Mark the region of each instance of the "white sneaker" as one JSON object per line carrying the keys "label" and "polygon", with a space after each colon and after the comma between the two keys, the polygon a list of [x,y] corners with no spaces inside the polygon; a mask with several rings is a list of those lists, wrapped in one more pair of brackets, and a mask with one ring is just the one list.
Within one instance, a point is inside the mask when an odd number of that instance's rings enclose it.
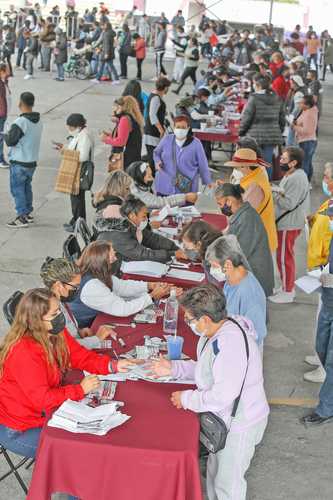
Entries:
{"label": "white sneaker", "polygon": [[33,76],[29,74],[28,74],[24,76],[24,80],[28,80],[33,78]]}
{"label": "white sneaker", "polygon": [[323,367],[319,365],[315,370],[308,372],[306,372],[303,376],[304,380],[310,382],[318,383],[322,383],[324,382],[326,377],[326,373]]}
{"label": "white sneaker", "polygon": [[316,353],[316,355],[312,355],[306,356],[304,360],[305,362],[306,363],[311,366],[320,366],[321,364],[319,359],[317,355]]}
{"label": "white sneaker", "polygon": [[9,168],[9,164],[5,163],[0,163],[0,169],[7,169]]}
{"label": "white sneaker", "polygon": [[281,291],[283,292],[278,293],[275,295],[268,297],[269,300],[274,303],[280,304],[284,304],[291,303],[294,301],[295,297],[295,291],[289,292]]}
{"label": "white sneaker", "polygon": [[94,80],[91,80],[91,82],[96,84],[101,83],[100,80],[96,79],[92,79]]}
{"label": "white sneaker", "polygon": [[120,80],[113,80],[111,83],[111,85],[119,85],[121,83]]}

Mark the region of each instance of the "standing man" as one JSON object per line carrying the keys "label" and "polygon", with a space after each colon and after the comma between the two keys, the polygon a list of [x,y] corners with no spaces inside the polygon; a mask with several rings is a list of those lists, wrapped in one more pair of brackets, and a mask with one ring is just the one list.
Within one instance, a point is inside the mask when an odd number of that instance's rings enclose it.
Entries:
{"label": "standing man", "polygon": [[8,168],[9,164],[5,161],[3,148],[4,138],[3,133],[8,114],[9,112],[8,105],[10,101],[10,92],[8,84],[8,78],[7,67],[6,63],[0,63],[0,168]]}
{"label": "standing man", "polygon": [[35,99],[34,95],[29,92],[25,92],[20,95],[19,107],[21,114],[14,122],[9,131],[4,137],[5,142],[9,148],[10,176],[10,190],[15,202],[17,217],[11,222],[7,223],[7,227],[14,228],[19,228],[26,227],[35,220],[32,215],[33,209],[32,179],[36,168],[39,154],[42,130],[42,126],[39,113],[33,111]]}

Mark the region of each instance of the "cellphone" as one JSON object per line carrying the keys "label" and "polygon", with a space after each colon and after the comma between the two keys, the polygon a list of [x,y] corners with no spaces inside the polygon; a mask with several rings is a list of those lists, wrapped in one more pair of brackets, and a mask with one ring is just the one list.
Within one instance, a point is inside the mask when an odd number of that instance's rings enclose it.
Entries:
{"label": "cellphone", "polygon": [[51,140],[53,141],[51,141],[53,145],[57,147],[61,147],[62,145],[62,144],[58,142]]}

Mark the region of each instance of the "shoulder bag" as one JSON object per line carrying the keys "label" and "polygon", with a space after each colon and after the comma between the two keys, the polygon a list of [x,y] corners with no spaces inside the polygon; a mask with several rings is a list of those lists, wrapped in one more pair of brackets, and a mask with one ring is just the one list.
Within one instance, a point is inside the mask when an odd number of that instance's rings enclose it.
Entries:
{"label": "shoulder bag", "polygon": [[309,193],[309,191],[308,191],[304,199],[299,203],[292,209],[287,211],[278,217],[275,221],[276,225],[279,222],[286,216],[293,212],[303,204],[307,198]]}
{"label": "shoulder bag", "polygon": [[[200,442],[207,451],[214,454],[225,448],[226,441],[229,430],[223,420],[212,412],[204,412],[199,414],[200,426]],[[247,364],[244,379],[238,397],[235,399],[231,415],[231,420],[235,417],[238,407],[244,386],[248,370],[249,362],[249,346],[247,337],[245,331],[237,321],[232,318],[226,318],[230,321],[237,325],[241,331],[243,336],[246,350]],[[217,352],[219,351],[216,344]],[[201,351],[202,352],[205,347],[205,345]]]}
{"label": "shoulder bag", "polygon": [[89,156],[89,160],[86,161],[81,163],[80,172],[80,190],[87,191],[91,190],[93,184],[94,178],[94,169],[95,167],[93,162],[91,159],[92,151],[90,148]]}
{"label": "shoulder bag", "polygon": [[174,139],[172,147],[172,152],[173,162],[176,169],[175,186],[181,193],[187,193],[191,192],[192,184],[192,179],[182,174],[179,170],[177,161],[176,148],[176,140]]}

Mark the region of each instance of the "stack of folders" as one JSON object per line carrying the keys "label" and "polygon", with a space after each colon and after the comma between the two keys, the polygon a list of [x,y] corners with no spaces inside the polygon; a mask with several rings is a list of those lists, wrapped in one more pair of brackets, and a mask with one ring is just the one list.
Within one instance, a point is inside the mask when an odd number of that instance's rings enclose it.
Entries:
{"label": "stack of folders", "polygon": [[76,433],[85,433],[99,435],[104,435],[112,429],[118,427],[131,417],[117,410],[123,403],[114,401],[111,403],[98,406],[94,408],[86,405],[85,403],[68,400],[63,403],[53,415],[47,425]]}

